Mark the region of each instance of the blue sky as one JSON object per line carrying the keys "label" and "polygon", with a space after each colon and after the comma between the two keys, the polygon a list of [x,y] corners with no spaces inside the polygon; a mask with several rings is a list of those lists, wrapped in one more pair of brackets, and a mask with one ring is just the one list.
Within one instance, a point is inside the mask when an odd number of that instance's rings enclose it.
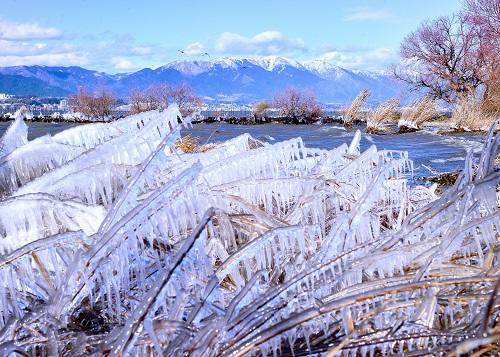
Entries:
{"label": "blue sky", "polygon": [[399,44],[403,38],[423,21],[459,11],[461,0],[378,1],[288,0],[215,1],[201,0],[123,0],[119,1],[93,0],[0,0],[0,66],[27,65],[77,65],[112,73],[133,71],[145,67],[155,68],[173,60],[188,59],[206,59],[205,51],[212,57],[268,55],[280,55],[300,60],[323,59],[344,67],[360,69],[383,69],[397,61]]}

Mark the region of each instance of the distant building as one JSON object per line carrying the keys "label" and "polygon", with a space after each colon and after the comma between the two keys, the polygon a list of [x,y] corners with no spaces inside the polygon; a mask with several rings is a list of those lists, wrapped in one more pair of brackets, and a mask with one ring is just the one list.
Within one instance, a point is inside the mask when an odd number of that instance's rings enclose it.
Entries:
{"label": "distant building", "polygon": [[4,93],[0,93],[0,100],[5,100],[11,98],[12,96],[8,94]]}
{"label": "distant building", "polygon": [[59,104],[59,109],[67,109],[68,107],[68,100],[66,99],[64,99],[60,101]]}

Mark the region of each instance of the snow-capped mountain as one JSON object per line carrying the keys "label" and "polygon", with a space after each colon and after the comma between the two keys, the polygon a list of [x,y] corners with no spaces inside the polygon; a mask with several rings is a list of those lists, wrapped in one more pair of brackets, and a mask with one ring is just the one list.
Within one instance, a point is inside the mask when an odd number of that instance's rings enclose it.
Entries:
{"label": "snow-capped mountain", "polygon": [[124,73],[112,75],[77,67],[18,66],[0,68],[0,92],[21,95],[62,96],[76,92],[80,86],[85,86],[91,90],[105,85],[122,98],[127,98],[131,90],[140,90],[159,83],[179,83],[186,82],[192,86],[198,94],[209,100],[223,100],[228,97],[241,102],[251,102],[262,99],[271,99],[275,91],[291,86],[314,91],[322,102],[335,103],[344,103],[352,100],[361,89],[368,88],[372,91],[371,101],[375,103],[390,97],[401,97],[404,90],[403,86],[386,73],[350,70],[339,67],[325,61],[315,60],[300,62],[295,60],[277,56],[266,57],[209,59],[205,60],[180,60],[171,62],[156,69],[147,68],[133,73]]}

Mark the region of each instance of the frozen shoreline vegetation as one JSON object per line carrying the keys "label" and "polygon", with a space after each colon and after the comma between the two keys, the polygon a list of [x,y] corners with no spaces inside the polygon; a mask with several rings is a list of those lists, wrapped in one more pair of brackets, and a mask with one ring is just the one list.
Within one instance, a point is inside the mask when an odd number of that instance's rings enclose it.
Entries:
{"label": "frozen shoreline vegetation", "polygon": [[432,190],[406,184],[413,166],[405,152],[378,150],[373,146],[360,153],[358,131],[351,144],[325,150],[305,147],[300,137],[271,145],[262,143],[247,134],[193,153],[183,153],[177,144],[181,126],[189,126],[189,117],[180,122],[178,109],[173,105],[166,110],[141,113],[114,122],[80,126],[28,142],[21,115],[1,139],[0,176],[0,282],[0,350],[3,355],[163,355],[224,356],[324,353],[328,355],[421,354],[499,353],[500,334],[498,316],[500,210],[498,157],[500,137],[491,130],[479,162],[469,155],[464,169],[453,186],[438,197]]}

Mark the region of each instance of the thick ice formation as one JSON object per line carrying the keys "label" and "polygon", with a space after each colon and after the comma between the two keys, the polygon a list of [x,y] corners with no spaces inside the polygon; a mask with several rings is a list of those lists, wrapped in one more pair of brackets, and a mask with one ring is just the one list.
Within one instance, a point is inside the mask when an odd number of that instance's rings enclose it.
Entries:
{"label": "thick ice formation", "polygon": [[499,351],[498,329],[494,322],[498,315],[500,199],[498,193],[500,174],[496,163],[500,140],[492,131],[477,165],[469,154],[465,168],[454,186],[439,197],[431,189],[407,185],[413,166],[405,152],[378,150],[375,145],[360,153],[360,132],[350,144],[327,150],[306,148],[300,138],[268,145],[245,134],[204,152],[188,154],[174,150],[182,125],[189,125],[189,119],[182,121],[175,105],[162,112],[143,113],[111,123],[86,125],[27,142],[25,124],[19,118],[4,136],[0,172],[0,322],[0,350],[1,354],[56,355],[72,354],[225,356],[295,354],[362,355],[409,353],[452,353],[458,351]]}
{"label": "thick ice formation", "polygon": [[3,160],[3,158],[19,147],[26,144],[28,140],[27,139],[28,130],[27,126],[24,122],[24,118],[27,114],[28,110],[24,107],[15,112],[15,118],[14,122],[10,125],[3,136],[0,140],[0,160]]}

